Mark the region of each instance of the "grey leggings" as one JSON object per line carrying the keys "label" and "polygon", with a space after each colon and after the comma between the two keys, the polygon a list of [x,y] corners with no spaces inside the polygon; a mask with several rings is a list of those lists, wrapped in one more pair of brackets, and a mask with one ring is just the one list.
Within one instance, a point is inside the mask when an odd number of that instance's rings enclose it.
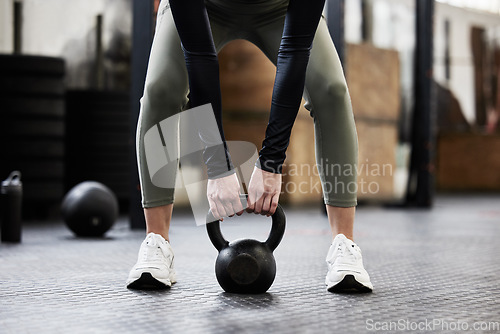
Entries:
{"label": "grey leggings", "polygon": [[[350,99],[341,65],[324,19],[321,19],[314,41],[306,76],[305,90],[306,106],[314,120],[316,155],[325,204],[340,207],[351,207],[356,205],[356,193],[357,137]],[[183,53],[167,0],[163,0],[158,11],[156,30],[151,52],[137,131],[137,149],[143,204],[145,208],[166,205],[174,202],[174,189],[158,187],[152,183],[147,166],[144,144],[144,136],[147,131],[165,119],[182,111],[187,106],[188,82]],[[251,2],[244,3],[232,0],[206,0],[215,45],[218,51],[227,43],[235,39],[244,39],[256,44],[275,65],[281,39],[287,6],[287,0],[268,0],[261,3]],[[168,184],[173,184],[177,174],[177,164],[169,164],[164,175],[171,180]],[[168,138],[177,138],[177,135],[170,133]],[[170,131],[178,131],[175,127]]]}

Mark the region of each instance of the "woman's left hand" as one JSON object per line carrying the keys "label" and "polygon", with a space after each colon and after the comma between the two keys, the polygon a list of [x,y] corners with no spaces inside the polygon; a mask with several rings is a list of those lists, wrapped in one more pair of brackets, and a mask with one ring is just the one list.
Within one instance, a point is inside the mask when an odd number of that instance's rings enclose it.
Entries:
{"label": "woman's left hand", "polygon": [[248,203],[247,212],[252,212],[263,215],[270,216],[275,213],[278,203],[281,191],[282,175],[265,171],[255,166],[248,187]]}

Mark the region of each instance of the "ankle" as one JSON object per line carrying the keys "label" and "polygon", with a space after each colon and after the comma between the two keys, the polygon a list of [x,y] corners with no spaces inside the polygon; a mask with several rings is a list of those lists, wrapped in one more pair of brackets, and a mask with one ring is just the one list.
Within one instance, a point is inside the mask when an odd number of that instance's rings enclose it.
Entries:
{"label": "ankle", "polygon": [[153,233],[161,235],[166,241],[170,242],[169,239],[168,231],[160,230],[151,229],[147,229],[146,234]]}
{"label": "ankle", "polygon": [[147,233],[155,233],[161,235],[165,240],[169,241],[169,231],[171,216],[172,216],[173,204],[163,206],[148,208],[144,208],[144,213],[146,221],[146,227]]}
{"label": "ankle", "polygon": [[355,212],[355,207],[350,207],[346,208],[327,205],[326,207],[333,238],[334,238],[339,234],[344,234],[348,239],[353,240],[353,231]]}
{"label": "ankle", "polygon": [[333,237],[334,240],[336,236],[340,234],[342,234],[348,239],[354,242],[353,233],[348,231],[336,231],[332,233]]}

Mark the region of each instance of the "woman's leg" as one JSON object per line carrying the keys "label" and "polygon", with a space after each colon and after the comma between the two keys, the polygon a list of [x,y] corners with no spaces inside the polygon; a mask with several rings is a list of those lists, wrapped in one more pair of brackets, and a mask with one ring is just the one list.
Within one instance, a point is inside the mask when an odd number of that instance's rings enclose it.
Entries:
{"label": "woman's leg", "polygon": [[[350,99],[343,71],[324,19],[321,19],[314,40],[306,75],[307,107],[314,119],[315,133],[316,158],[323,189],[324,199],[333,236],[343,234],[352,240],[356,200],[356,191],[357,137]],[[253,41],[275,64],[282,32],[283,19],[278,18],[272,23],[260,28],[256,37]]]}
{"label": "woman's leg", "polygon": [[128,287],[134,289],[167,288],[176,282],[173,251],[169,243],[169,229],[173,206],[175,182],[178,167],[179,155],[179,117],[172,117],[179,114],[187,104],[188,78],[184,57],[176,28],[172,16],[168,0],[163,0],[160,5],[155,36],[152,47],[139,119],[137,133],[137,153],[144,211],[148,233],[140,248],[137,262],[131,270],[127,282]]}
{"label": "woman's leg", "polygon": [[316,148],[316,156],[323,188],[324,198],[333,235],[343,234],[352,241],[355,210],[357,202],[357,167],[358,147],[357,136],[349,93],[340,61],[329,33],[325,20],[321,20],[315,37],[306,79],[306,88],[310,101],[308,107],[314,119]]}
{"label": "woman's leg", "polygon": [[[153,232],[161,235],[168,240],[168,234],[173,206],[175,181],[177,173],[179,156],[170,158],[174,160],[161,169],[161,182],[171,187],[159,187],[151,181],[146,153],[145,138],[149,130],[158,131],[154,128],[162,121],[179,113],[187,105],[188,79],[184,56],[179,37],[168,1],[163,0],[158,11],[157,24],[149,61],[144,93],[141,103],[141,109],[137,133],[137,144],[138,160],[144,209],[148,233]],[[218,52],[230,39],[230,34],[221,23],[211,23],[215,45]],[[168,147],[178,147],[179,135],[177,126],[169,126],[168,134],[163,130],[162,137]]]}
{"label": "woman's leg", "polygon": [[[173,161],[162,169],[162,176],[170,187],[160,187],[152,183],[146,155],[145,137],[149,129],[155,129],[160,122],[179,113],[187,103],[188,84],[187,75],[184,63],[184,59],[178,35],[173,22],[167,0],[163,0],[158,11],[157,24],[149,60],[144,92],[141,102],[141,107],[137,130],[137,154],[142,196],[142,204],[144,208],[148,233],[153,232],[161,235],[168,240],[168,234],[174,198],[174,188],[178,165],[178,157],[174,157]],[[165,140],[171,141],[167,144],[176,148],[178,139],[177,127],[174,126]]]}
{"label": "woman's leg", "polygon": [[[364,268],[361,251],[357,245],[352,241],[356,201],[357,151],[357,137],[349,94],[341,65],[324,20],[321,20],[314,40],[306,77],[306,89],[309,102],[308,106],[314,119],[315,129],[316,157],[322,183],[325,203],[332,232],[334,238],[326,257],[328,272],[325,278],[325,284],[329,292],[371,292],[373,288],[369,275]],[[268,50],[271,59],[275,59],[276,53]],[[268,32],[265,36],[272,36],[276,39],[276,33]],[[276,46],[276,40],[270,49]],[[261,38],[266,41],[265,37]]]}
{"label": "woman's leg", "polygon": [[316,34],[306,77],[306,89],[309,102],[306,105],[314,119],[316,146],[316,156],[320,171],[320,175],[323,186],[325,204],[333,206],[349,208],[357,205],[357,163],[358,147],[357,136],[350,98],[342,67],[329,33],[325,20],[321,20]]}

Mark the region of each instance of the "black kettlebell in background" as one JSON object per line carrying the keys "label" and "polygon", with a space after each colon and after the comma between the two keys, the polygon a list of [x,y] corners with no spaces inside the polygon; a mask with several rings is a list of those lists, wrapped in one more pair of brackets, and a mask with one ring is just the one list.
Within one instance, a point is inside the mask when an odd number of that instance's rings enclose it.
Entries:
{"label": "black kettlebell in background", "polygon": [[276,263],[273,254],[274,249],[278,246],[284,234],[286,225],[286,218],[282,208],[279,204],[276,211],[272,216],[272,227],[269,236],[265,242],[261,242],[253,239],[239,239],[229,243],[223,236],[220,229],[220,224],[219,220],[215,220],[210,212],[207,218],[207,231],[211,241],[215,247],[219,252],[216,262],[215,269],[217,279],[220,285],[226,292],[248,294],[256,294],[266,292],[270,287],[275,279],[276,271]]}

